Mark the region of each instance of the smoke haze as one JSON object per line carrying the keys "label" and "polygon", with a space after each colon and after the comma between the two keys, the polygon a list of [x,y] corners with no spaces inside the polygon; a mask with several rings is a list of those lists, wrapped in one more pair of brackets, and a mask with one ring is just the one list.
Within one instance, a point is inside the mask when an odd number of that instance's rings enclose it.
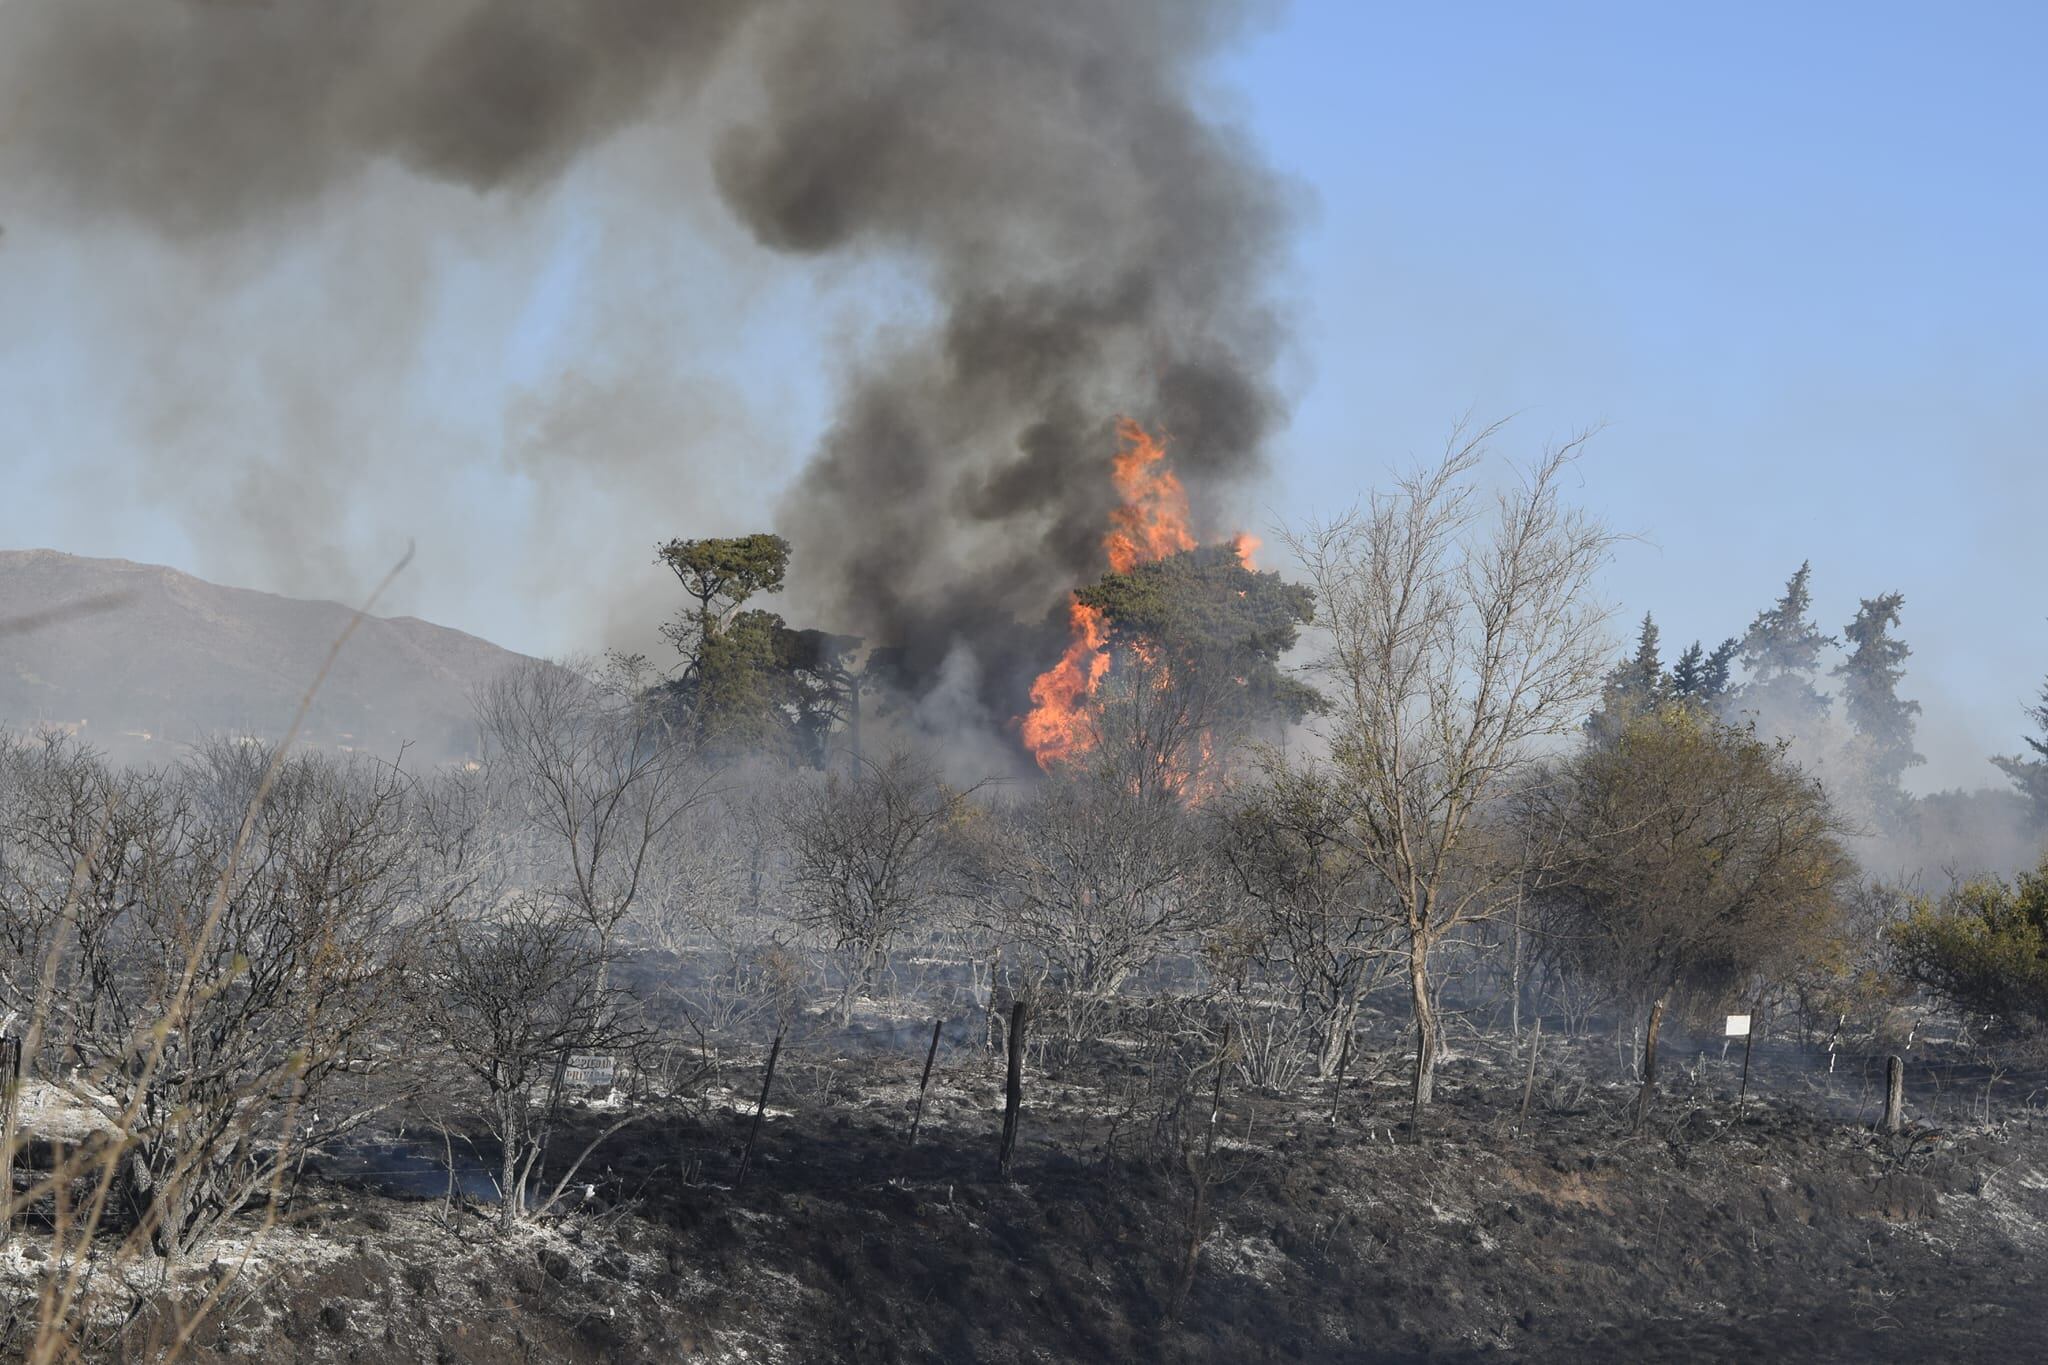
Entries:
{"label": "smoke haze", "polygon": [[[1232,129],[1211,116],[1199,65],[1266,10],[1238,0],[836,0],[578,0],[360,0],[259,4],[228,0],[29,0],[7,7],[0,76],[13,126],[0,166],[31,226],[140,229],[139,274],[153,253],[176,256],[177,276],[140,288],[133,434],[179,456],[158,491],[195,534],[226,535],[282,589],[331,591],[409,488],[360,489],[364,471],[432,488],[454,506],[478,467],[513,474],[561,514],[549,543],[508,547],[509,567],[541,584],[575,582],[617,509],[658,507],[666,534],[731,534],[717,513],[762,496],[721,487],[714,466],[776,479],[790,468],[756,443],[782,434],[691,363],[720,337],[720,318],[691,315],[661,259],[712,253],[743,278],[779,256],[901,278],[900,306],[851,328],[824,287],[811,300],[837,389],[821,446],[782,496],[776,522],[796,545],[792,614],[901,645],[916,678],[972,676],[994,694],[1018,685],[1017,620],[1039,621],[1073,583],[1099,572],[1116,414],[1161,426],[1211,532],[1242,482],[1257,475],[1281,406],[1270,377],[1285,335],[1267,291],[1288,227],[1284,191]],[[613,287],[618,323],[575,371],[503,392],[499,450],[409,430],[387,413],[392,396],[435,376],[433,284],[482,251],[546,270],[549,194],[568,182],[645,217],[646,240],[596,245],[607,266],[644,263],[639,289]],[[307,325],[287,346],[225,368],[236,309],[301,308]],[[644,572],[580,611],[616,623],[671,606]],[[441,357],[457,383],[487,384]]]}

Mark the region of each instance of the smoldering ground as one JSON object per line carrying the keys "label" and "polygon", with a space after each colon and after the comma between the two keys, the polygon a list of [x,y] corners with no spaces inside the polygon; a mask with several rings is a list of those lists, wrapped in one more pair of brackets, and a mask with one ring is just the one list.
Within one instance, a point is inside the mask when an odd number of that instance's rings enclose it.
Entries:
{"label": "smoldering ground", "polygon": [[[935,681],[949,655],[969,649],[995,712],[1043,656],[1016,646],[1015,621],[1041,621],[1068,587],[1099,572],[1114,417],[1124,412],[1163,428],[1208,529],[1228,529],[1230,502],[1258,472],[1282,405],[1271,376],[1286,330],[1268,287],[1288,226],[1287,192],[1225,118],[1202,64],[1268,14],[1256,0],[1004,3],[1000,0],[589,0],[358,0],[347,4],[29,0],[0,13],[0,81],[14,129],[0,149],[16,235],[113,230],[196,265],[177,306],[117,308],[175,379],[137,365],[128,434],[176,452],[174,507],[245,574],[300,589],[306,563],[364,574],[417,486],[460,508],[468,475],[515,471],[549,492],[666,508],[670,535],[737,531],[693,517],[694,427],[665,395],[693,392],[692,357],[659,317],[624,317],[584,361],[620,407],[600,427],[632,433],[637,452],[614,460],[588,440],[521,441],[552,424],[535,403],[588,404],[588,384],[550,380],[509,396],[480,382],[477,400],[511,413],[499,436],[463,441],[379,409],[409,383],[405,363],[435,320],[420,280],[449,262],[420,254],[427,241],[458,262],[507,248],[513,269],[540,269],[534,218],[566,196],[647,213],[655,235],[718,216],[748,245],[743,269],[777,271],[776,259],[892,271],[909,287],[854,347],[833,358],[836,412],[774,518],[795,546],[793,613],[901,646],[913,677]],[[266,303],[314,240],[371,213],[354,255],[314,255],[311,269],[348,268],[312,290],[313,314],[267,357],[234,354],[239,330],[193,352],[217,319],[256,305],[306,310],[306,297]],[[596,597],[632,589],[590,579],[587,548],[563,534],[521,550]]]}

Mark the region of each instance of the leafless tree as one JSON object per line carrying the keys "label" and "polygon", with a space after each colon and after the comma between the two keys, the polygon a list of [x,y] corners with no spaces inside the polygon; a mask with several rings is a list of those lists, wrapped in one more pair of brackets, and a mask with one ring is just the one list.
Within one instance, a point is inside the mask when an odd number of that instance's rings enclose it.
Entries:
{"label": "leafless tree", "polygon": [[1474,865],[1467,837],[1477,816],[1511,788],[1538,741],[1570,732],[1596,691],[1608,657],[1605,608],[1594,596],[1593,575],[1608,557],[1613,536],[1563,500],[1561,487],[1578,442],[1550,451],[1486,510],[1475,483],[1491,427],[1471,437],[1455,434],[1443,459],[1333,522],[1312,523],[1287,537],[1314,588],[1327,646],[1320,663],[1330,704],[1331,771],[1350,790],[1352,846],[1383,881],[1402,919],[1416,1036],[1413,1098],[1418,1116],[1431,1097],[1440,1042],[1430,975],[1432,950],[1460,924],[1488,912],[1515,870]]}
{"label": "leafless tree", "polygon": [[1151,963],[1200,925],[1206,906],[1199,892],[1204,860],[1192,819],[1175,795],[1154,785],[1134,786],[1081,769],[1054,775],[1009,815],[997,835],[999,846],[989,868],[994,906],[1003,934],[1022,951],[1040,981],[1058,993],[1048,1002],[1064,1038],[1072,1043],[1090,1035],[1101,1013],[1132,974]]}
{"label": "leafless tree", "polygon": [[673,987],[692,1024],[709,1040],[743,1028],[774,1010],[791,965],[781,943],[790,926],[779,902],[783,882],[778,817],[783,793],[773,774],[739,774],[677,824],[661,853],[633,918],[652,944],[680,960]]}
{"label": "leafless tree", "polygon": [[1287,969],[1294,992],[1317,1034],[1316,1071],[1326,1079],[1338,1073],[1365,996],[1388,976],[1399,959],[1396,910],[1383,882],[1353,846],[1349,789],[1327,772],[1277,759],[1270,763],[1263,783],[1243,793],[1223,815],[1222,857],[1252,911],[1255,952]]}
{"label": "leafless tree", "polygon": [[864,758],[851,779],[834,773],[789,788],[778,817],[785,841],[792,914],[799,922],[823,938],[842,964],[841,1023],[850,1023],[855,998],[873,985],[893,942],[910,927],[928,918],[941,900],[956,889],[949,832],[964,815],[971,793],[948,787],[928,758],[903,751],[880,761]]}
{"label": "leafless tree", "polygon": [[[337,1081],[382,1067],[379,1042],[396,1000],[396,969],[421,891],[411,821],[411,784],[394,768],[300,756],[275,762],[262,747],[219,744],[175,770],[114,775],[89,758],[48,746],[8,776],[31,783],[15,800],[6,832],[8,960],[0,978],[36,1019],[65,1069],[58,1079],[121,1140],[106,1151],[108,1175],[119,1164],[136,1231],[162,1256],[183,1257],[264,1191],[276,1194],[287,1150],[336,1137],[368,1116],[338,1098]],[[85,804],[101,810],[90,826],[78,823]],[[60,900],[49,895],[61,875],[68,889]]]}
{"label": "leafless tree", "polygon": [[572,1051],[611,1052],[634,1045],[644,1037],[626,997],[603,979],[605,952],[594,929],[571,908],[551,898],[516,893],[508,899],[444,923],[425,954],[415,999],[431,1036],[443,1043],[484,1092],[486,1123],[500,1147],[500,1220],[504,1230],[551,1207],[597,1142],[638,1116],[630,1112],[609,1125],[570,1163],[549,1193],[537,1186],[559,1115],[566,1063]]}
{"label": "leafless tree", "polygon": [[603,987],[618,926],[634,909],[677,826],[713,788],[712,772],[698,763],[680,735],[647,715],[630,696],[598,686],[575,667],[535,660],[516,665],[485,686],[475,702],[487,746],[487,765],[508,808],[503,814],[528,824],[540,837],[535,853],[541,887],[572,909],[595,933],[600,953],[595,968]]}

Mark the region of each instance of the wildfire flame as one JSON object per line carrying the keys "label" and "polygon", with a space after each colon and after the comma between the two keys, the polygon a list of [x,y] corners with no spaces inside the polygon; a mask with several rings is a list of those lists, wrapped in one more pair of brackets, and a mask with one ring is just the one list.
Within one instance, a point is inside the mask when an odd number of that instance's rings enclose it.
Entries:
{"label": "wildfire flame", "polygon": [[1164,444],[1127,417],[1117,423],[1117,434],[1124,447],[1113,459],[1112,478],[1122,503],[1111,512],[1111,530],[1103,542],[1113,571],[1125,574],[1138,565],[1197,547],[1189,528],[1189,506],[1186,491],[1175,473],[1163,466]]}
{"label": "wildfire flame", "polygon": [[[1112,461],[1112,480],[1121,502],[1110,514],[1111,528],[1102,541],[1111,567],[1118,574],[1198,545],[1191,531],[1188,495],[1178,477],[1164,464],[1165,444],[1132,420],[1123,417],[1116,425],[1121,447]],[[1095,732],[1089,704],[1109,669],[1108,624],[1102,612],[1073,599],[1069,606],[1070,640],[1059,662],[1036,679],[1029,692],[1033,707],[1021,722],[1022,739],[1042,769],[1049,769],[1094,747]],[[1231,542],[1241,564],[1251,570],[1259,538],[1241,532]]]}
{"label": "wildfire flame", "polygon": [[1039,676],[1029,690],[1033,706],[1022,723],[1022,739],[1041,767],[1047,769],[1093,746],[1093,735],[1085,714],[1085,700],[1094,694],[1111,664],[1107,648],[1107,625],[1103,613],[1076,600],[1070,601],[1070,641],[1059,663]]}

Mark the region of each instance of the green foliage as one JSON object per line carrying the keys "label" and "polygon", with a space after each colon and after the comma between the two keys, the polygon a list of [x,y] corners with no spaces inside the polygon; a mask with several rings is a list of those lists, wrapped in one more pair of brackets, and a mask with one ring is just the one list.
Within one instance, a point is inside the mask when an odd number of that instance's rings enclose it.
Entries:
{"label": "green foliage", "polygon": [[[1651,615],[1646,613],[1640,626],[1635,654],[1608,673],[1603,683],[1601,702],[1586,721],[1585,730],[1594,743],[1609,743],[1619,736],[1633,717],[1662,706],[1676,691],[1676,678],[1663,670],[1660,654],[1660,633]],[[1696,642],[1681,659],[1681,665],[1690,668],[1698,666],[1700,649]]]}
{"label": "green foliage", "polygon": [[1828,702],[1813,684],[1824,649],[1837,643],[1833,637],[1822,634],[1810,619],[1810,561],[1794,572],[1777,604],[1756,616],[1743,639],[1740,658],[1751,675],[1742,697],[1745,707],[1765,713],[1777,726],[1796,729],[1801,721],[1826,715]]}
{"label": "green foliage", "polygon": [[1313,620],[1314,598],[1308,588],[1284,582],[1277,573],[1246,570],[1231,546],[1200,547],[1138,566],[1127,573],[1111,574],[1077,595],[1082,603],[1106,614],[1114,640],[1155,651],[1178,687],[1202,691],[1212,703],[1212,722],[1296,721],[1323,706],[1316,690],[1281,673],[1277,660],[1295,645],[1301,627]]}
{"label": "green foliage", "polygon": [[2037,724],[2039,736],[2027,736],[2024,741],[2035,757],[2029,758],[2024,755],[2001,756],[1992,760],[2030,802],[2037,827],[2048,828],[2048,682],[2044,682],[2040,695],[2040,705],[2026,709],[2026,714]]}
{"label": "green foliage", "polygon": [[1972,879],[1951,891],[1936,904],[1921,899],[1910,916],[1887,932],[1904,976],[1964,1012],[2011,1025],[2048,1023],[2048,857],[2035,872],[2021,875],[2014,885],[1995,878]]}
{"label": "green foliage", "polygon": [[1710,708],[1715,707],[1728,688],[1732,664],[1741,646],[1736,638],[1725,639],[1711,654],[1704,651],[1699,641],[1693,642],[1683,653],[1671,673],[1671,692],[1674,698],[1693,702]]}
{"label": "green foliage", "polygon": [[701,739],[710,746],[731,749],[775,749],[786,736],[789,679],[778,665],[779,636],[787,631],[779,615],[755,609],[738,612],[724,628],[704,641],[693,674],[689,675],[692,716]]}
{"label": "green foliage", "polygon": [[1607,744],[1590,744],[1544,788],[1535,814],[1542,843],[1555,852],[1537,888],[1555,932],[1552,941],[1568,964],[1612,985],[1633,1003],[1644,1004],[1675,988],[1710,995],[1732,989],[1754,974],[1789,972],[1831,950],[1852,865],[1823,792],[1785,758],[1783,745],[1761,742],[1749,728],[1721,724],[1696,704],[1674,703],[1629,717]]}
{"label": "green foliage", "polygon": [[1880,790],[1896,794],[1903,769],[1925,761],[1913,748],[1915,720],[1921,709],[1919,702],[1900,699],[1896,692],[1911,648],[1889,633],[1899,622],[1904,595],[1896,592],[1861,601],[1857,615],[1845,629],[1845,638],[1851,647],[1848,657],[1832,671],[1842,682],[1842,696],[1848,721],[1870,747],[1870,776]]}
{"label": "green foliage", "polygon": [[672,722],[687,726],[706,752],[781,754],[823,766],[833,726],[850,715],[858,682],[846,660],[860,642],[857,638],[789,628],[780,615],[744,605],[753,597],[778,591],[783,585],[791,551],[785,539],[768,533],[733,538],[673,540],[657,548],[657,559],[671,569],[695,603],[662,628],[684,660],[678,676],[657,689],[659,706]]}
{"label": "green foliage", "polygon": [[784,701],[792,718],[794,740],[802,760],[816,768],[828,767],[832,735],[838,726],[852,727],[854,750],[858,752],[860,695],[865,680],[864,671],[856,672],[851,658],[863,643],[861,637],[828,633],[820,630],[780,628],[775,637],[775,665],[786,681]]}
{"label": "green foliage", "polygon": [[688,594],[699,603],[700,611],[722,620],[740,607],[751,596],[777,592],[782,588],[791,548],[781,536],[759,533],[736,538],[674,539],[657,548],[657,558],[675,573]]}

